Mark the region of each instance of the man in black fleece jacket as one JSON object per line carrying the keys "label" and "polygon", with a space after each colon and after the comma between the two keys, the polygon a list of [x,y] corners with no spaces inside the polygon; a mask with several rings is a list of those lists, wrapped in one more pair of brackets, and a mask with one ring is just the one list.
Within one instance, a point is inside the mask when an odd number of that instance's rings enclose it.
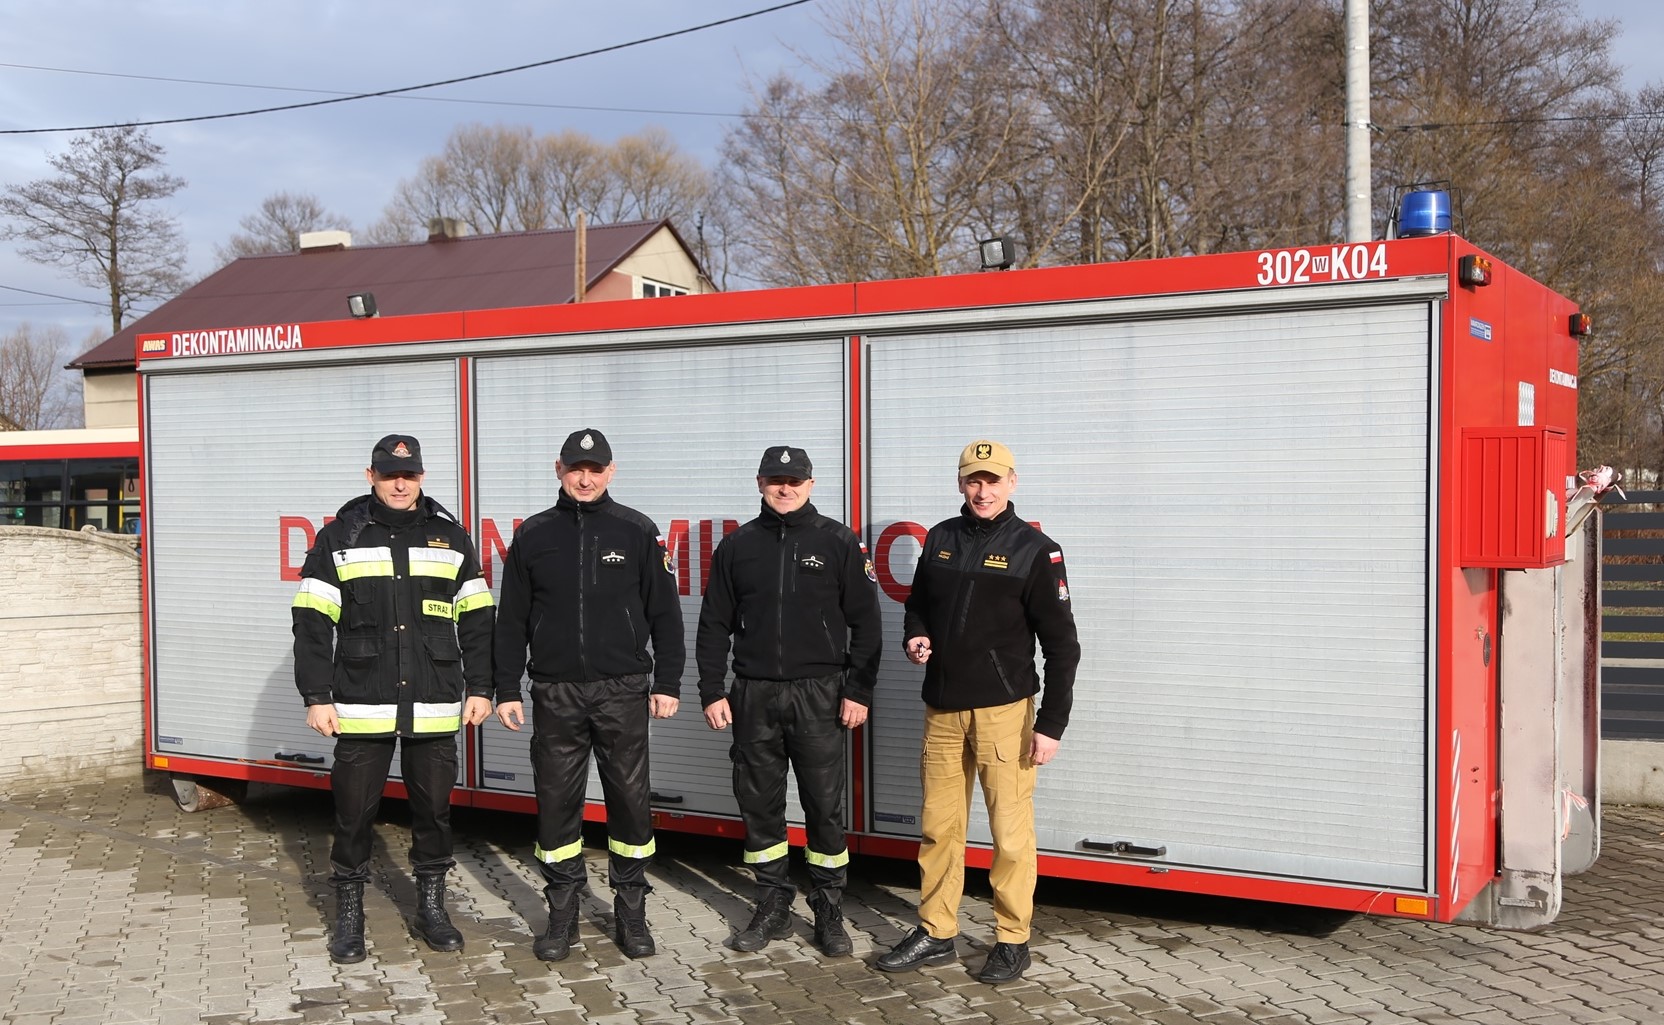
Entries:
{"label": "man in black fleece jacket", "polygon": [[[734,723],[733,785],[747,833],[744,859],[757,877],[757,906],[750,924],[730,941],[734,948],[751,952],[789,934],[795,888],[789,877],[785,793],[788,765],[795,770],[804,814],[816,944],[829,956],[847,956],[854,948],[841,919],[849,856],[841,820],[845,773],[843,729],[866,722],[880,658],[881,627],[875,575],[864,545],[848,526],[819,514],[809,501],[814,483],[810,458],[801,448],[778,446],[765,450],[756,477],[762,501],[761,514],[724,539],[715,552],[702,603],[696,645],[701,700],[708,725],[718,731]],[[735,680],[730,694],[725,688],[731,640]]]}
{"label": "man in black fleece jacket", "polygon": [[[922,693],[926,707],[921,770],[922,781],[920,926],[876,963],[884,971],[904,971],[955,960],[970,797],[969,766],[974,763],[988,812],[994,848],[990,880],[995,896],[996,943],[978,977],[988,984],[1018,979],[1030,966],[1028,947],[1038,864],[1033,799],[1037,767],[1054,757],[1068,720],[1080,652],[1060,546],[1017,516],[1010,499],[1017,482],[1014,458],[1003,444],[979,439],[962,450],[957,483],[965,502],[959,515],[936,525],[926,537],[905,609],[904,649],[910,661],[926,667]],[[1034,696],[1042,690],[1033,655],[1036,639],[1045,658],[1044,697],[1036,714]]]}
{"label": "man in black fleece jacket", "polygon": [[547,930],[534,944],[535,956],[548,961],[565,960],[579,933],[579,892],[586,882],[581,830],[588,761],[593,748],[605,798],[611,884],[615,890],[616,940],[626,955],[636,959],[656,952],[645,918],[646,870],[654,852],[648,750],[648,717],[668,718],[677,712],[685,649],[675,577],[655,526],[645,515],[613,501],[607,490],[616,469],[610,446],[601,431],[585,428],[568,436],[555,466],[563,488],[555,506],[526,520],[516,531],[504,565],[494,649],[498,719],[513,731],[523,723],[521,675],[530,675],[534,708],[532,758],[538,806],[538,839],[534,852],[545,880],[551,915]]}

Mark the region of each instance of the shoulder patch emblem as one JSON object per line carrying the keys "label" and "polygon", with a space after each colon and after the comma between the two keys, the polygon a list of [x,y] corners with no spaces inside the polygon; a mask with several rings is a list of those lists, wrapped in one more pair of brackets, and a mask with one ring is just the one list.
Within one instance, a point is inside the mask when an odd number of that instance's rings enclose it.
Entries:
{"label": "shoulder patch emblem", "polygon": [[878,582],[873,561],[870,558],[865,560],[864,568],[867,579],[876,584]]}
{"label": "shoulder patch emblem", "polygon": [[985,557],[983,564],[986,567],[1001,570],[1009,570],[1009,565],[1007,556],[1000,554],[990,554]]}
{"label": "shoulder patch emblem", "polygon": [[1063,554],[1060,549],[1049,554],[1049,561],[1053,564],[1057,564],[1063,562]]}
{"label": "shoulder patch emblem", "polygon": [[1061,602],[1068,602],[1070,598],[1065,579],[1059,579],[1058,584],[1058,600]]}

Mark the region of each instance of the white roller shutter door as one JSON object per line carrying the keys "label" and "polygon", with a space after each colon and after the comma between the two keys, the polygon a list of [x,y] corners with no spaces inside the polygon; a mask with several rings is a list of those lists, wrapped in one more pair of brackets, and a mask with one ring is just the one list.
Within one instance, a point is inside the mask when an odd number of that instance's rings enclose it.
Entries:
{"label": "white roller shutter door", "polygon": [[[1421,302],[1379,307],[1248,312],[1227,316],[883,337],[871,341],[870,491],[874,532],[902,519],[929,525],[958,511],[952,480],[959,448],[977,436],[1010,444],[1019,465],[1015,506],[1062,544],[1083,651],[1072,720],[1057,760],[1040,771],[1037,803],[1041,849],[1076,852],[1083,838],[1165,848],[1163,863],[1408,889],[1427,886],[1429,758],[1431,305]],[[875,829],[916,835],[921,670],[887,656],[873,723]],[[888,564],[909,582],[919,545],[905,540]],[[900,607],[886,600],[886,656],[900,645]],[[979,799],[973,837],[989,836]]]}
{"label": "white roller shutter door", "polygon": [[[285,553],[281,517],[304,517],[317,529],[353,496],[369,491],[363,472],[375,441],[389,433],[414,434],[422,444],[426,492],[456,514],[458,473],[456,371],[453,361],[147,374],[145,543],[150,548],[155,744],[157,753],[267,761],[281,758],[298,767],[320,769],[332,764],[333,744],[309,729],[293,677],[291,603],[298,584],[281,578]],[[297,569],[308,547],[301,531],[289,535],[288,557]]]}
{"label": "white roller shutter door", "polygon": [[[479,515],[497,523],[506,545],[513,524],[555,504],[560,487],[553,468],[561,444],[570,432],[583,426],[601,429],[613,448],[618,471],[608,491],[615,500],[645,513],[665,534],[673,521],[688,521],[693,549],[675,552],[677,560],[689,560],[690,592],[681,599],[688,654],[679,715],[652,724],[651,773],[659,809],[736,816],[729,755],[732,732],[711,732],[700,711],[693,651],[702,584],[697,544],[699,520],[744,522],[756,516],[761,502],[755,484],[758,457],[770,445],[789,444],[806,448],[815,464],[814,504],[826,515],[845,519],[845,346],[841,339],[771,344],[721,344],[637,350],[560,351],[533,355],[480,358],[476,364]],[[532,793],[529,731],[515,735],[491,719],[482,732],[482,784],[486,789]],[[788,788],[788,818],[802,820],[793,782]],[[592,763],[587,796],[600,800],[600,785]],[[500,591],[500,561],[494,562],[493,583]]]}

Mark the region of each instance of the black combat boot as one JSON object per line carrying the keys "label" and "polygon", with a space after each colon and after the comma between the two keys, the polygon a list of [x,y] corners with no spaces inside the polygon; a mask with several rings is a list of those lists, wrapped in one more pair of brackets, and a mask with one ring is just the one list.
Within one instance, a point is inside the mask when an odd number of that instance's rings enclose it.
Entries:
{"label": "black combat boot", "polygon": [[465,946],[463,936],[451,923],[445,908],[445,879],[444,874],[417,876],[418,904],[417,913],[411,925],[411,934],[425,941],[430,948],[436,951],[459,951]]}
{"label": "black combat boot", "polygon": [[791,907],[795,894],[793,890],[772,887],[768,887],[760,898],[749,925],[735,935],[731,943],[733,949],[749,952],[761,950],[771,941],[789,936],[792,928],[792,916]]}
{"label": "black combat boot", "polygon": [[841,957],[850,955],[853,950],[853,944],[844,924],[841,902],[825,896],[817,895],[811,897],[810,904],[814,912],[814,943],[826,956]]}
{"label": "black combat boot", "polygon": [[648,929],[645,913],[645,896],[648,886],[629,886],[617,888],[614,903],[616,926],[615,938],[619,947],[630,958],[641,958],[653,955],[656,951],[655,943]]}
{"label": "black combat boot", "polygon": [[336,917],[329,946],[330,959],[335,963],[348,964],[362,962],[366,957],[364,938],[363,882],[336,884]]}
{"label": "black combat boot", "polygon": [[569,884],[547,886],[545,890],[549,905],[549,918],[546,930],[534,943],[534,954],[540,960],[554,962],[565,960],[570,954],[571,946],[579,940],[580,887]]}

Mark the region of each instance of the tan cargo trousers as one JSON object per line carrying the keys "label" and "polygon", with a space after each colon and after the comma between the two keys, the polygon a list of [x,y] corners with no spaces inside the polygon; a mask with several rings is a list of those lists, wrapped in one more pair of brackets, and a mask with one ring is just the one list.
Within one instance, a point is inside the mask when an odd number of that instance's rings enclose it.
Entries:
{"label": "tan cargo trousers", "polygon": [[1034,702],[1032,698],[1001,706],[961,711],[943,711],[926,706],[921,765],[923,796],[920,852],[921,890],[920,923],[933,938],[946,939],[959,934],[958,909],[963,894],[966,838],[974,780],[980,780],[991,827],[994,851],[990,880],[993,889],[997,941],[1016,944],[1029,941],[1037,873],[1037,848],[1033,804],[1037,768],[1030,759]]}

